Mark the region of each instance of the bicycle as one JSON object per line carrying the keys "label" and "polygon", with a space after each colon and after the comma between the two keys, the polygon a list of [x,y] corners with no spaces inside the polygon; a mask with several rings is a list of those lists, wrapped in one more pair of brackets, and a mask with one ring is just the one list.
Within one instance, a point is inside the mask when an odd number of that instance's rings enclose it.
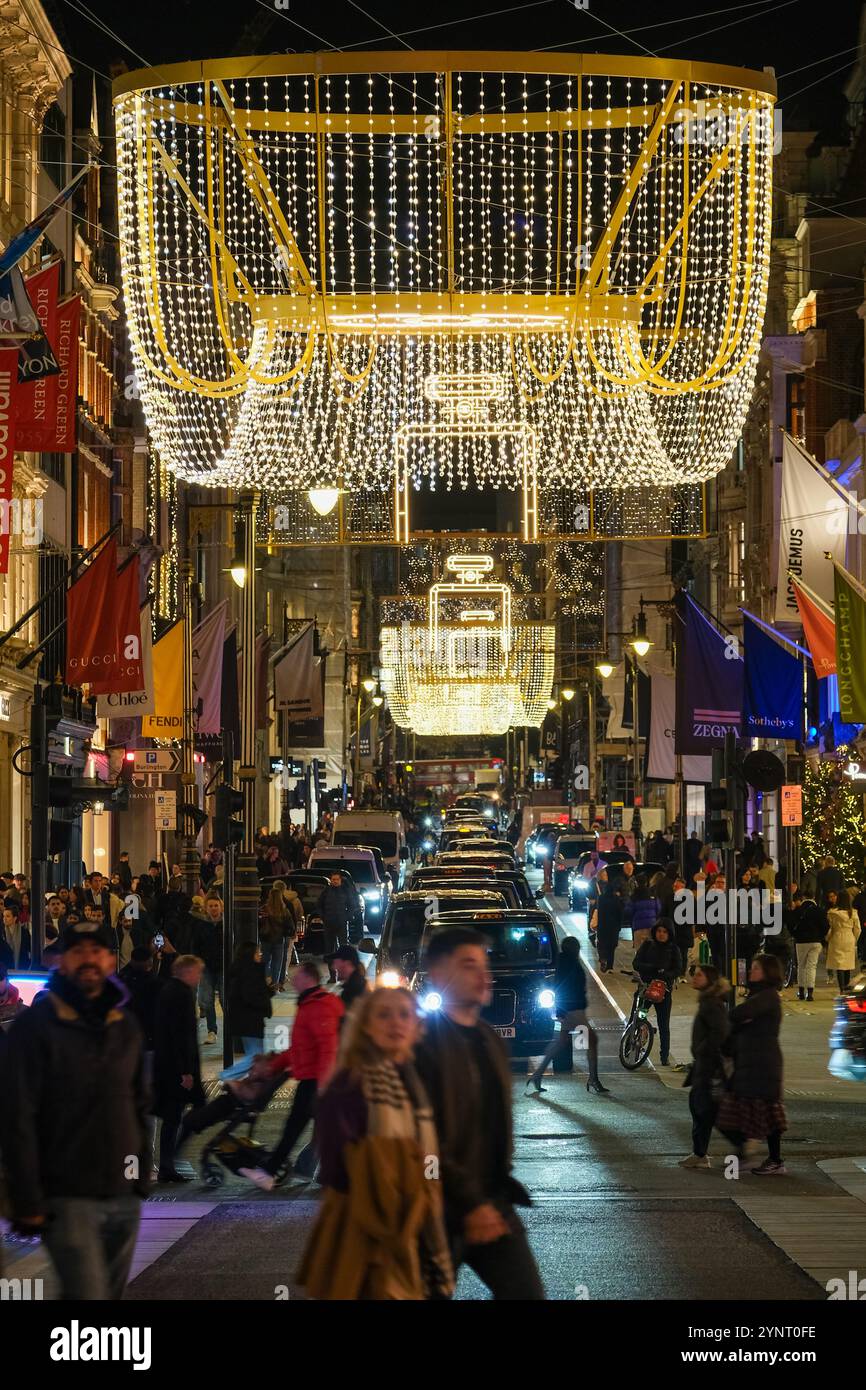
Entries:
{"label": "bicycle", "polygon": [[647,993],[660,982],[653,981],[649,984],[643,984],[636,990],[632,1003],[631,1011],[620,1039],[619,1050],[619,1059],[623,1067],[628,1070],[636,1070],[649,1058],[656,1032],[655,1027],[649,1022],[648,1013],[650,1008],[656,1001]]}

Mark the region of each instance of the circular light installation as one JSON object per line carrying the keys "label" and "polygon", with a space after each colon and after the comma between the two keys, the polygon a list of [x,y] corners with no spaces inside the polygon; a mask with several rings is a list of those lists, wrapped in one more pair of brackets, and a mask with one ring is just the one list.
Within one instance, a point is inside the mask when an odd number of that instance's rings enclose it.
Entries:
{"label": "circular light installation", "polygon": [[590,54],[326,53],[190,63],[126,74],[114,84],[124,292],[137,379],[153,444],[169,469],[194,482],[281,490],[426,484],[512,486],[529,456],[542,484],[627,487],[697,481],[718,472],[737,441],[753,383],[766,303],[770,248],[774,81],[764,73],[688,62]]}

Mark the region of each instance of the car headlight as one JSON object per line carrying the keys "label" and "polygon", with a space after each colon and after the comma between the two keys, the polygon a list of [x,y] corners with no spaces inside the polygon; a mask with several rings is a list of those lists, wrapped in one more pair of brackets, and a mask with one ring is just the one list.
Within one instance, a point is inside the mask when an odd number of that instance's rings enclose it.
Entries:
{"label": "car headlight", "polygon": [[379,985],[386,988],[398,988],[400,984],[400,976],[398,972],[391,970],[382,973],[378,978]]}
{"label": "car headlight", "polygon": [[421,999],[421,1006],[424,1011],[430,1013],[438,1011],[442,1006],[442,998],[440,994],[432,990]]}
{"label": "car headlight", "polygon": [[550,989],[544,989],[539,993],[537,1002],[539,1006],[544,1009],[554,1009],[556,1001],[554,991]]}
{"label": "car headlight", "polygon": [[434,849],[434,842],[428,839],[423,842],[422,848],[428,851]]}
{"label": "car headlight", "polygon": [[380,896],[379,890],[373,889],[362,890],[362,895],[365,900],[378,900]]}
{"label": "car headlight", "polygon": [[432,826],[432,820],[429,816],[424,819],[424,825],[428,828]]}
{"label": "car headlight", "polygon": [[579,878],[573,882],[573,888],[580,893],[587,893],[589,885],[586,880]]}
{"label": "car headlight", "polygon": [[494,811],[488,808],[483,813],[486,818],[494,818]]}
{"label": "car headlight", "polygon": [[545,857],[548,855],[549,851],[545,846],[536,845],[534,850],[536,857]]}

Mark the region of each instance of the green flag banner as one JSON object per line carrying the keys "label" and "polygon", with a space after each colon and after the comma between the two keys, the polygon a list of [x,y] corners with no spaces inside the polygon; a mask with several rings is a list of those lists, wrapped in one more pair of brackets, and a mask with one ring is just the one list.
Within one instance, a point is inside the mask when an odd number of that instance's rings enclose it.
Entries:
{"label": "green flag banner", "polygon": [[836,663],[841,720],[846,723],[866,723],[866,589],[849,573],[836,563],[835,568]]}

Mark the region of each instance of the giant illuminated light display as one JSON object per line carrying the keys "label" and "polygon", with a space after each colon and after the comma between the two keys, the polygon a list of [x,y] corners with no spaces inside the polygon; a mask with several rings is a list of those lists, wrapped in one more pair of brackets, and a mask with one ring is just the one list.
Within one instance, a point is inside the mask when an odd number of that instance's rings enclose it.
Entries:
{"label": "giant illuminated light display", "polygon": [[137,378],[151,437],[163,463],[180,477],[201,483],[281,490],[331,487],[524,486],[528,472],[543,486],[623,487],[695,482],[719,471],[737,442],[752,388],[765,310],[769,269],[774,81],[763,73],[674,60],[579,53],[326,53],[201,62],[126,74],[114,84],[124,294]]}

